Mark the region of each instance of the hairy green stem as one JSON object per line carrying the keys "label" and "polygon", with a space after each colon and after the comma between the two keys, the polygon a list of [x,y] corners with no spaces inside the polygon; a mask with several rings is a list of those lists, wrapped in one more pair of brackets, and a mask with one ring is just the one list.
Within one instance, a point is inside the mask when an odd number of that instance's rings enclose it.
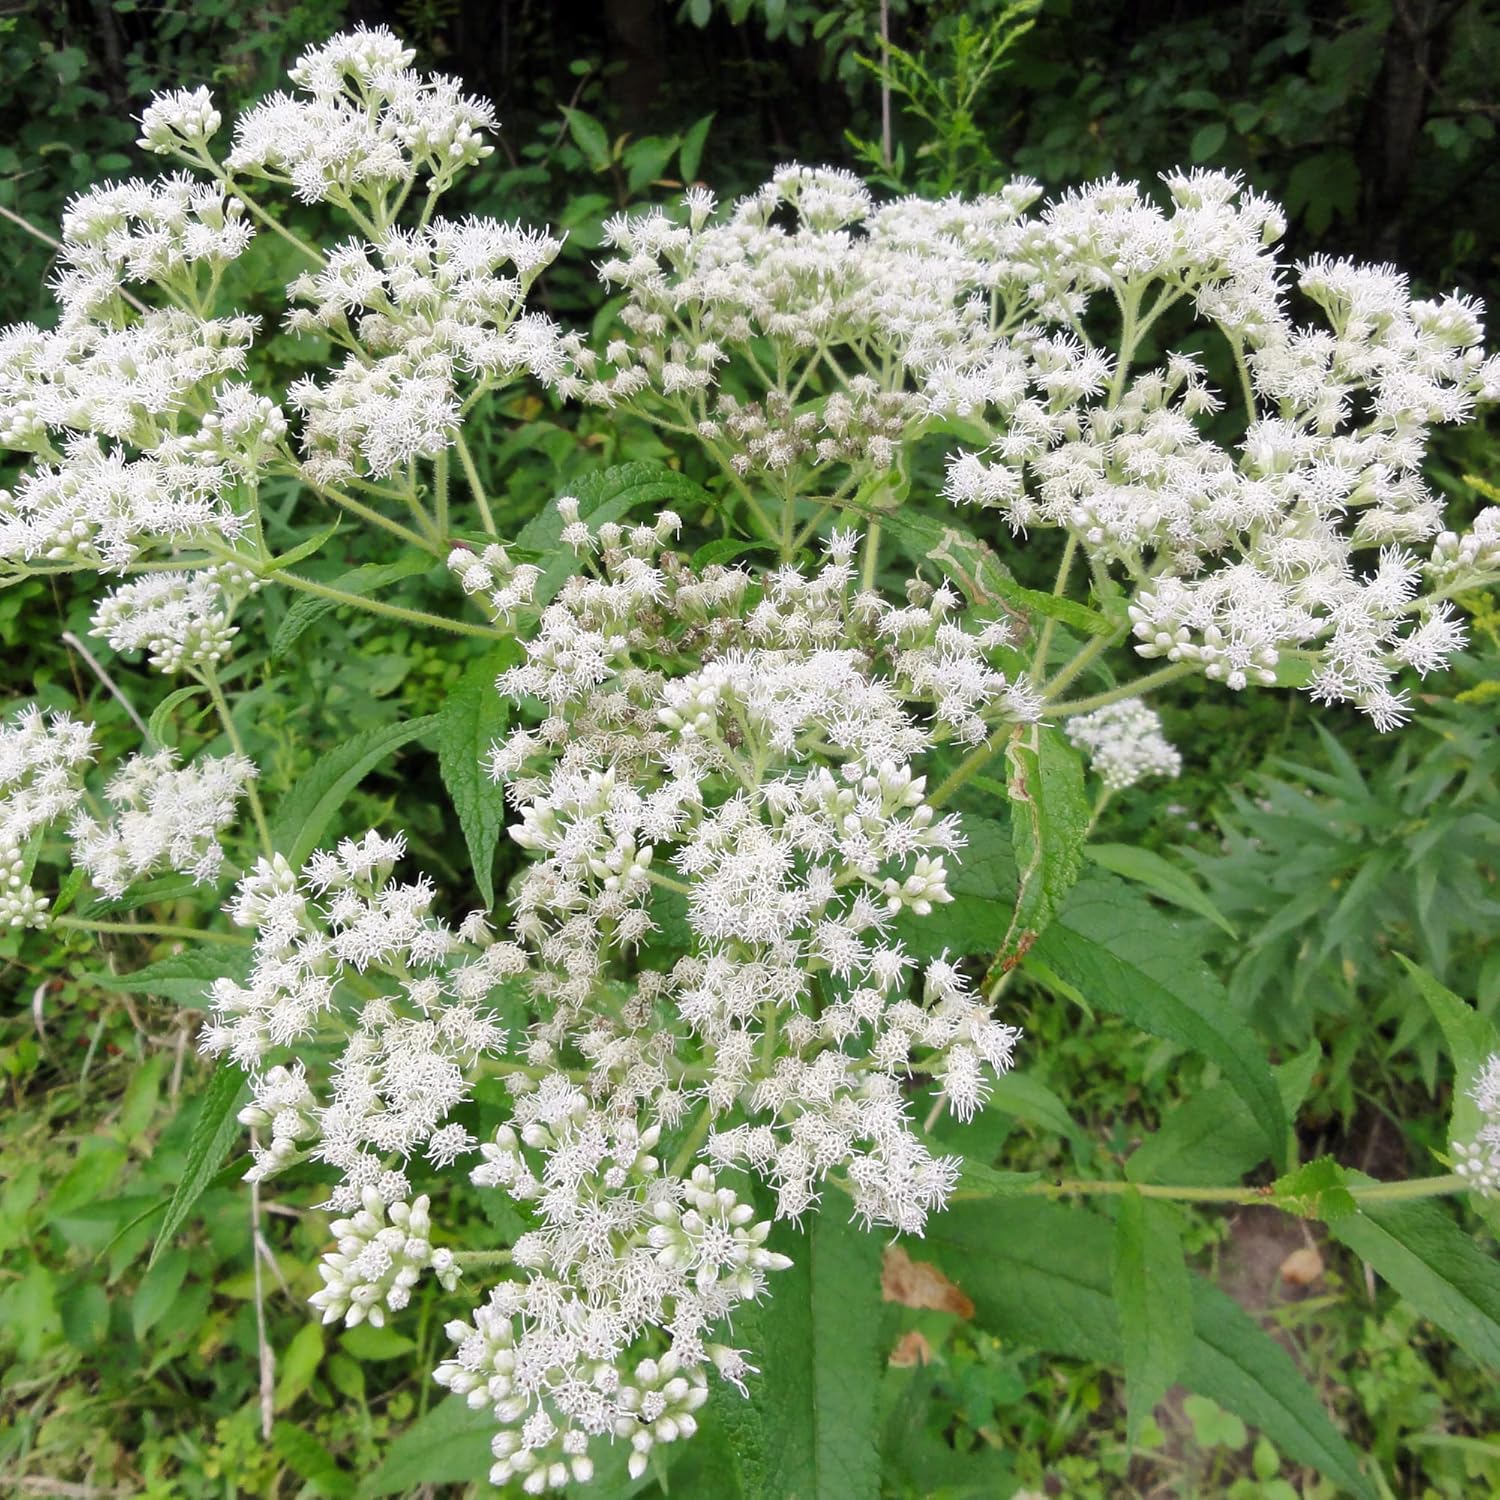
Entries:
{"label": "hairy green stem", "polygon": [[1062,703],[1049,703],[1046,712],[1050,718],[1060,718],[1088,712],[1128,698],[1136,697],[1154,689],[1192,674],[1196,671],[1196,664],[1189,662],[1178,662],[1112,689],[1086,697]]}
{"label": "hairy green stem", "polygon": [[488,627],[451,619],[353,594],[283,571],[271,575],[271,580],[346,606],[421,626],[442,629],[455,633],[491,639],[511,639],[510,634]]}
{"label": "hairy green stem", "polygon": [[[244,760],[249,761],[215,671],[211,664],[204,664],[196,673],[207,689],[234,752]],[[263,852],[269,859],[275,851],[264,810],[253,777],[244,783]]]}
{"label": "hairy green stem", "polygon": [[483,526],[487,534],[498,539],[498,535],[486,493],[471,455],[461,433],[455,435],[455,446],[466,481],[479,512]]}
{"label": "hairy green stem", "polygon": [[248,947],[252,941],[250,936],[167,924],[131,923],[93,920],[65,915],[52,917],[48,925],[80,931],[134,936],[221,942]]}

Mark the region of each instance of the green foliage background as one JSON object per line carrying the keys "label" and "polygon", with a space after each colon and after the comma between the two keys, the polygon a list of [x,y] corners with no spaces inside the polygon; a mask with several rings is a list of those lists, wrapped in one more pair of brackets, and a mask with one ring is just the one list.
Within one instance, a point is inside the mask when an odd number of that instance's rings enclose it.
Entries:
{"label": "green foliage background", "polygon": [[[1110,805],[1081,852],[1082,880],[1005,1000],[1027,1031],[1026,1064],[974,1124],[935,1127],[972,1164],[974,1195],[938,1222],[925,1250],[973,1300],[971,1316],[880,1301],[877,1243],[820,1218],[788,1284],[745,1333],[768,1367],[749,1404],[714,1402],[701,1440],[636,1487],[605,1475],[599,1493],[950,1497],[1016,1494],[1457,1497],[1500,1491],[1500,1406],[1493,1389],[1500,1311],[1422,1272],[1494,1250],[1442,1206],[1354,1208],[1359,1175],[1421,1176],[1445,1144],[1454,1080],[1500,1008],[1500,950],[1495,947],[1500,616],[1475,599],[1475,645],[1404,735],[1382,740],[1296,699],[1184,695],[1163,708],[1188,764],[1181,782]],[[1398,260],[1421,287],[1491,291],[1499,278],[1500,16],[1478,0],[1169,4],[889,5],[889,52],[874,0],[617,0],[608,4],[38,0],[0,16],[0,210],[48,233],[68,195],[101,176],[145,169],[130,119],[153,89],[209,83],[236,106],[270,89],[300,48],[350,20],[387,22],[500,106],[506,145],[465,190],[470,210],[561,224],[571,239],[543,294],[558,317],[584,319],[595,302],[588,262],[606,215],[702,176],[728,197],[789,158],[854,164],[894,191],[977,191],[1020,171],[1056,189],[1098,175],[1146,176],[1184,161],[1235,167],[1288,205],[1292,247]],[[124,940],[108,956],[52,935],[0,941],[0,1064],[8,1097],[0,1147],[0,1491],[42,1494],[342,1496],[482,1492],[486,1426],[422,1379],[443,1336],[435,1296],[400,1330],[323,1331],[304,1317],[327,1218],[272,1204],[267,1224],[279,1275],[262,1278],[277,1366],[271,1443],[262,1441],[251,1231],[237,1162],[214,1175],[169,1249],[147,1264],[166,1207],[221,1107],[191,1049],[197,979],[189,961]],[[480,801],[444,813],[466,738],[483,739],[488,657],[460,660],[400,623],[283,605],[266,653],[236,659],[248,739],[272,791],[291,789],[330,746],[361,736],[393,753],[407,723],[443,710],[443,732],[413,735],[360,783],[346,820],[375,823],[399,800],[414,852],[464,900],[503,888],[508,858]],[[648,430],[558,412],[527,395],[495,409],[475,453],[506,532],[599,466],[667,457]],[[0,591],[0,695],[86,701],[110,755],[137,733],[59,637],[86,633],[89,605],[61,579]],[[1327,1225],[1270,1235],[1254,1209],[1161,1204],[1153,1185],[1271,1180],[1303,1162],[1281,1191]],[[48,319],[49,246],[7,216],[0,320]],[[1015,883],[1011,834],[997,822],[958,884],[950,947]],[[1475,506],[1499,469],[1489,434],[1475,427],[1439,451],[1436,479]],[[1116,1183],[1094,1209],[995,1195],[1062,1175]],[[308,573],[348,590],[377,586],[360,540],[335,539]],[[253,263],[242,294],[252,310],[288,278],[273,241]],[[1262,1078],[1239,1076],[1230,1025],[1254,1033],[1275,1064]],[[1303,1290],[1278,1276],[1282,1255],[1317,1244],[1323,1271]],[[143,715],[166,695],[160,679],[122,667],[119,678]],[[1332,1416],[1309,1416],[1283,1395],[1299,1368]],[[444,579],[405,569],[403,598],[436,606]],[[1391,1257],[1381,1236],[1430,1249],[1418,1270]],[[271,656],[295,673],[296,695],[268,691]],[[1017,577],[1044,584],[1054,559],[1020,556]],[[289,492],[276,549],[302,539]],[[1136,935],[1092,952],[1066,933]],[[867,1388],[840,1384],[854,1363],[883,1371]],[[914,1333],[926,1362],[884,1363]],[[894,95],[889,152],[882,138],[882,81]],[[1188,1252],[1193,1281],[1173,1281],[1175,1248]],[[1276,1262],[1246,1290],[1251,1254]]]}

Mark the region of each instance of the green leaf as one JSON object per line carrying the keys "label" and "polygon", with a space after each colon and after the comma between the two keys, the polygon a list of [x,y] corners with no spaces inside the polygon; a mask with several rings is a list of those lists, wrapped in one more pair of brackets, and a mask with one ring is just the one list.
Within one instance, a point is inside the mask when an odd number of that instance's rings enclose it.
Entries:
{"label": "green leaf", "polygon": [[1374,1500],[1374,1490],[1359,1469],[1356,1456],[1326,1414],[1315,1392],[1310,1388],[1285,1350],[1229,1297],[1196,1277],[1193,1282],[1194,1337],[1182,1375],[1183,1383],[1237,1414],[1269,1438],[1287,1459],[1314,1467],[1358,1500]]}
{"label": "green leaf", "polygon": [[1131,845],[1108,843],[1086,845],[1084,852],[1090,860],[1117,875],[1145,886],[1159,897],[1212,922],[1233,939],[1237,936],[1235,930],[1206,894],[1186,872],[1154,852]]}
{"label": "green leaf", "polygon": [[1213,157],[1222,147],[1227,136],[1227,125],[1222,121],[1216,121],[1204,125],[1197,130],[1192,139],[1189,150],[1191,159],[1195,162],[1203,162]]}
{"label": "green leaf", "polygon": [[260,565],[259,570],[262,575],[271,574],[293,566],[318,552],[338,531],[340,522],[335,521],[332,525],[295,546],[282,555],[272,558]]}
{"label": "green leaf", "polygon": [[753,1399],[761,1415],[766,1480],[761,1493],[807,1500],[876,1500],[880,1479],[876,1432],[877,1401],[883,1362],[880,1344],[880,1240],[841,1220],[837,1206],[828,1203],[804,1232],[779,1223],[768,1244],[793,1258],[793,1267],[775,1274],[761,1322],[758,1350],[761,1373],[753,1384]]}
{"label": "green leaf", "polygon": [[355,1481],[348,1472],[340,1468],[332,1453],[315,1435],[285,1420],[278,1420],[273,1427],[272,1446],[301,1479],[312,1485],[317,1492],[336,1500],[346,1500],[355,1493]]}
{"label": "green leaf", "polygon": [[961,827],[966,843],[954,861],[948,884],[953,901],[936,906],[928,916],[918,918],[907,912],[893,926],[907,950],[918,960],[932,960],[945,951],[952,955],[993,954],[1002,939],[1016,900],[1017,878],[1010,828],[1006,822],[966,812],[960,814]]}
{"label": "green leaf", "polygon": [[1006,751],[1013,851],[1018,874],[1015,903],[1009,925],[995,955],[995,972],[1011,968],[1053,919],[1079,874],[1082,847],[1091,820],[1080,755],[1057,728],[1034,725],[1016,727]]}
{"label": "green leaf", "polygon": [[[413,553],[393,562],[384,564],[367,564],[349,571],[331,580],[328,585],[345,594],[365,596],[407,577],[424,572],[432,566],[433,559],[425,554]],[[293,600],[272,641],[270,653],[273,661],[284,657],[294,643],[318,620],[342,607],[341,602],[318,595],[302,593]]]}
{"label": "green leaf", "polygon": [[596,172],[607,170],[611,157],[609,138],[603,125],[591,115],[581,109],[564,107],[562,111],[572,139],[584,156],[589,166]]}
{"label": "green leaf", "polygon": [[[1358,1198],[1350,1211],[1332,1213],[1327,1219],[1329,1231],[1384,1278],[1422,1316],[1436,1324],[1473,1358],[1500,1370],[1500,1261],[1477,1245],[1440,1202],[1429,1200],[1375,1202]],[[1372,1180],[1352,1170],[1346,1176],[1357,1184]]]}
{"label": "green leaf", "polygon": [[189,1256],[185,1250],[175,1249],[163,1255],[144,1275],[132,1299],[131,1306],[132,1329],[138,1342],[169,1308],[178,1295],[189,1268]]}
{"label": "green leaf", "polygon": [[697,176],[705,143],[716,113],[710,112],[697,120],[684,134],[679,155],[679,166],[682,179],[685,184],[691,183]]}
{"label": "green leaf", "polygon": [[1090,875],[1073,889],[1065,906],[1034,946],[1038,960],[1102,1009],[1119,1014],[1149,1033],[1185,1045],[1214,1062],[1259,1123],[1278,1169],[1286,1161],[1287,1121],[1279,1091],[1254,1033],[1230,1008],[1223,987],[1204,966],[1196,950],[1172,920],[1116,878]]}
{"label": "green leaf", "polygon": [[[634,506],[647,505],[701,508],[711,503],[711,497],[698,484],[662,463],[640,459],[591,473],[577,482],[570,493],[579,503],[579,516],[596,526],[623,518]],[[538,555],[542,572],[535,585],[534,599],[538,608],[551,601],[568,577],[579,570],[580,562],[561,542],[563,523],[555,498],[520,531],[516,545]]]}
{"label": "green leaf", "polygon": [[1112,634],[1115,628],[1101,613],[1069,599],[1020,586],[989,545],[967,530],[948,521],[907,508],[893,512],[869,512],[870,519],[879,519],[888,533],[903,543],[915,559],[936,562],[973,603],[1043,615],[1080,632],[1101,636]]}
{"label": "green leaf", "polygon": [[1112,1285],[1119,1313],[1127,1402],[1127,1448],[1135,1449],[1143,1422],[1179,1375],[1192,1340],[1191,1282],[1184,1260],[1174,1211],[1163,1203],[1146,1199],[1133,1189],[1122,1196],[1116,1221],[1113,1250]]}
{"label": "green leaf", "polygon": [[505,823],[504,792],[492,782],[482,767],[482,759],[493,742],[503,734],[509,718],[508,704],[495,687],[498,674],[519,659],[519,646],[507,641],[488,654],[471,662],[456,687],[450,692],[437,719],[437,740],[441,775],[464,832],[474,877],[487,909],[495,906],[494,863],[496,848]]}
{"label": "green leaf", "polygon": [[[960,1202],[932,1220],[925,1242],[944,1271],[976,1302],[975,1324],[1013,1343],[1092,1360],[1119,1363],[1122,1353],[1120,1322],[1112,1293],[1113,1233],[1109,1222],[1090,1210],[1013,1197],[999,1202]],[[1284,1350],[1229,1298],[1195,1277],[1191,1279],[1193,1336],[1182,1373],[1183,1382],[1260,1429],[1288,1459],[1313,1466],[1360,1500],[1375,1500],[1355,1457]]]}
{"label": "green leaf", "polygon": [[1344,1171],[1332,1158],[1326,1156],[1304,1164],[1294,1171],[1279,1178],[1273,1186],[1273,1203],[1279,1208],[1302,1217],[1331,1220],[1336,1215],[1353,1211],[1355,1202],[1348,1191]]}
{"label": "green leaf", "polygon": [[91,974],[88,981],[100,988],[116,992],[150,994],[183,1004],[202,1008],[206,991],[215,980],[226,977],[243,982],[251,966],[250,947],[225,943],[205,942],[183,952],[167,957],[127,974]]}
{"label": "green leaf", "polygon": [[431,715],[362,732],[321,757],[293,788],[279,806],[271,830],[274,845],[295,869],[306,861],[347,796],[371,769],[401,746],[433,730],[439,717]]}
{"label": "green leaf", "polygon": [[156,1238],[148,1265],[148,1271],[154,1266],[215,1174],[241,1129],[236,1114],[246,1089],[245,1075],[237,1068],[221,1061],[211,1077],[191,1136],[185,1161]]}
{"label": "green leaf", "polygon": [[282,1411],[294,1404],[310,1385],[323,1358],[324,1348],[323,1326],[317,1322],[307,1322],[299,1329],[279,1358],[274,1396],[274,1406],[277,1411]]}
{"label": "green leaf", "polygon": [[[1218,1084],[1194,1093],[1170,1110],[1155,1133],[1149,1136],[1125,1162],[1126,1176],[1133,1182],[1214,1186],[1238,1180],[1267,1158],[1266,1136],[1242,1099],[1228,1085]],[[1295,1117],[1323,1055],[1316,1042],[1304,1053],[1273,1070],[1288,1120]]]}
{"label": "green leaf", "polygon": [[454,1396],[431,1408],[388,1446],[383,1462],[358,1487],[359,1500],[414,1491],[421,1487],[486,1481],[493,1462],[489,1444],[497,1426],[491,1409],[472,1410],[463,1398]]}
{"label": "green leaf", "polygon": [[166,746],[172,743],[165,737],[171,720],[178,709],[206,690],[197,684],[191,684],[173,691],[157,705],[148,719],[147,728],[148,738],[158,745]]}
{"label": "green leaf", "polygon": [[[1396,954],[1438,1022],[1454,1064],[1455,1078],[1448,1141],[1468,1144],[1474,1141],[1484,1120],[1478,1104],[1470,1092],[1490,1055],[1500,1051],[1500,1033],[1493,1023],[1404,955]],[[1474,1195],[1470,1201],[1494,1234],[1500,1235],[1500,1200]]]}

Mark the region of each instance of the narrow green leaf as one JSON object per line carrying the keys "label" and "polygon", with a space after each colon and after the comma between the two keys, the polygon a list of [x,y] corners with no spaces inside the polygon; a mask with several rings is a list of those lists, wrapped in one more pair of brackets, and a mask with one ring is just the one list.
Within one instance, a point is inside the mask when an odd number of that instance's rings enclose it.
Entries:
{"label": "narrow green leaf", "polygon": [[[976,1302],[975,1324],[1012,1342],[1092,1360],[1118,1363],[1122,1356],[1120,1322],[1112,1293],[1113,1233],[1108,1221],[1090,1210],[1027,1199],[957,1203],[931,1222],[925,1244],[943,1269]],[[1182,1373],[1183,1382],[1258,1427],[1288,1459],[1313,1466],[1360,1500],[1375,1500],[1353,1454],[1284,1350],[1226,1296],[1196,1277],[1191,1280],[1193,1336]]]}
{"label": "narrow green leaf", "polygon": [[[1382,1276],[1417,1312],[1440,1327],[1471,1356],[1494,1369],[1500,1369],[1500,1261],[1480,1248],[1443,1205],[1433,1200],[1374,1202],[1361,1199],[1351,1211],[1336,1212],[1326,1220],[1331,1233]],[[1350,1182],[1369,1182],[1363,1174],[1347,1172]]]}
{"label": "narrow green leaf", "polygon": [[[403,579],[425,571],[432,566],[433,559],[426,554],[414,553],[390,563],[363,565],[330,580],[329,585],[343,593],[363,597]],[[316,622],[341,607],[339,602],[320,595],[301,593],[293,600],[272,641],[270,654],[273,661],[285,656],[295,642]]]}
{"label": "narrow green leaf", "polygon": [[189,1269],[189,1256],[185,1250],[175,1249],[164,1254],[144,1275],[131,1300],[131,1321],[135,1337],[139,1342],[176,1299]]}
{"label": "narrow green leaf", "polygon": [[684,134],[679,155],[679,166],[682,179],[685,184],[693,182],[697,177],[706,140],[716,114],[711,111],[694,122]]}
{"label": "narrow green leaf", "polygon": [[1360,1470],[1355,1453],[1329,1419],[1316,1393],[1310,1388],[1285,1350],[1229,1297],[1196,1277],[1193,1282],[1194,1339],[1181,1377],[1186,1385],[1233,1411],[1268,1437],[1287,1459],[1313,1466],[1357,1500],[1374,1500],[1374,1490]]}
{"label": "narrow green leaf", "polygon": [[1013,850],[1017,872],[1016,898],[1010,921],[994,959],[995,970],[1005,971],[1026,953],[1060,908],[1079,874],[1082,847],[1091,820],[1080,755],[1059,730],[1034,724],[1017,728],[1006,750]]}
{"label": "narrow green leaf", "polygon": [[260,566],[260,572],[264,575],[282,571],[293,566],[318,552],[335,534],[339,528],[339,522],[335,521],[329,527],[298,544],[280,556],[272,558]]}
{"label": "narrow green leaf", "polygon": [[324,1351],[323,1325],[317,1322],[308,1322],[301,1326],[279,1358],[274,1396],[274,1406],[277,1411],[282,1411],[293,1405],[310,1385],[323,1359]]}
{"label": "narrow green leaf", "polygon": [[431,715],[366,731],[351,738],[319,759],[281,802],[272,826],[273,843],[293,867],[299,867],[314,850],[332,818],[352,790],[373,767],[403,745],[435,729],[439,716]]}
{"label": "narrow green leaf", "polygon": [[496,847],[505,823],[504,795],[483,770],[482,760],[493,742],[502,735],[509,719],[508,704],[495,687],[498,673],[515,663],[520,653],[515,642],[504,642],[490,653],[471,662],[436,718],[440,772],[465,836],[475,880],[487,909],[495,905],[493,870]]}
{"label": "narrow green leaf", "polygon": [[1232,938],[1236,937],[1236,931],[1206,894],[1186,872],[1154,852],[1130,844],[1088,844],[1084,851],[1089,859],[1115,874],[1144,885],[1159,897],[1212,922]]}
{"label": "narrow green leaf", "polygon": [[1280,1168],[1286,1161],[1287,1121],[1281,1097],[1256,1037],[1230,1008],[1224,991],[1175,922],[1113,876],[1089,876],[1073,889],[1065,906],[1035,944],[1036,957],[1099,1008],[1119,1014],[1149,1033],[1185,1045],[1214,1062],[1248,1107],[1264,1133],[1273,1162]]}
{"label": "narrow green leaf", "polygon": [[273,1427],[272,1446],[298,1476],[312,1486],[316,1492],[333,1500],[347,1500],[355,1494],[354,1477],[339,1467],[332,1453],[314,1434],[288,1421],[278,1420]]}
{"label": "narrow green leaf", "polygon": [[753,1385],[753,1398],[763,1417],[762,1437],[766,1445],[764,1494],[811,1500],[875,1500],[879,1493],[879,1460],[876,1442],[877,1406],[882,1366],[880,1343],[880,1241],[843,1220],[836,1204],[826,1204],[803,1232],[781,1223],[773,1232],[769,1245],[793,1258],[793,1267],[775,1274],[769,1302],[761,1314],[760,1373]]}
{"label": "narrow green leaf", "polygon": [[[1491,1054],[1500,1052],[1500,1033],[1494,1024],[1406,956],[1396,954],[1438,1022],[1454,1064],[1455,1077],[1448,1137],[1450,1143],[1471,1144],[1485,1120],[1471,1090]],[[1470,1201],[1494,1234],[1500,1235],[1500,1200],[1474,1195]]]}
{"label": "narrow green leaf", "polygon": [[157,1235],[148,1264],[148,1271],[154,1266],[219,1168],[241,1128],[236,1115],[246,1088],[245,1075],[237,1068],[221,1061],[211,1076],[189,1144],[186,1159]]}
{"label": "narrow green leaf", "polygon": [[1161,1202],[1146,1199],[1133,1189],[1121,1198],[1114,1233],[1112,1283],[1119,1314],[1127,1400],[1127,1447],[1135,1449],[1143,1422],[1180,1374],[1192,1340],[1191,1286],[1173,1210]]}
{"label": "narrow green leaf", "polygon": [[203,1008],[207,990],[216,979],[227,977],[243,983],[252,961],[249,947],[224,943],[205,942],[126,974],[97,973],[89,976],[89,982],[100,988],[116,992],[155,995],[185,1005]]}
{"label": "narrow green leaf", "polygon": [[148,720],[147,727],[148,738],[158,745],[166,746],[172,743],[166,737],[172,719],[178,709],[206,690],[196,683],[175,689],[155,707]]}

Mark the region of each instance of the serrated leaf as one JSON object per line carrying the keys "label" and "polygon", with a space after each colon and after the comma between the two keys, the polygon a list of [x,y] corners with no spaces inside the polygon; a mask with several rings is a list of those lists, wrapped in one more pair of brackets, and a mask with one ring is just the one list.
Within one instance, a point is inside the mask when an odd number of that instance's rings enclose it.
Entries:
{"label": "serrated leaf", "polygon": [[1230,1008],[1225,991],[1172,920],[1115,877],[1103,875],[1082,879],[1033,949],[1041,963],[1075,987],[1095,1006],[1122,1016],[1149,1033],[1185,1045],[1216,1064],[1226,1080],[1247,1105],[1265,1135],[1272,1161],[1280,1168],[1286,1161],[1287,1120],[1279,1092],[1255,1035]]}
{"label": "serrated leaf", "polygon": [[[1450,1143],[1472,1143],[1485,1119],[1471,1090],[1491,1054],[1500,1052],[1500,1033],[1493,1023],[1404,955],[1396,954],[1438,1022],[1454,1064],[1455,1080],[1448,1136]],[[1492,1232],[1500,1236],[1500,1201],[1475,1194],[1471,1201]]]}
{"label": "serrated leaf", "polygon": [[[433,558],[417,552],[386,564],[367,564],[349,571],[329,581],[329,586],[347,594],[363,597],[403,579],[425,571],[432,566]],[[324,596],[302,593],[292,601],[271,643],[270,653],[273,661],[282,658],[303,633],[323,617],[342,607],[339,601]]]}
{"label": "serrated leaf", "polygon": [[[579,502],[579,517],[596,526],[620,519],[636,506],[650,504],[699,508],[711,503],[711,497],[698,484],[662,463],[640,459],[591,473],[575,484],[570,495]],[[561,541],[563,521],[555,498],[522,529],[515,545],[538,555],[541,572],[532,595],[538,608],[551,601],[568,577],[579,569],[581,563]]]}
{"label": "serrated leaf", "polygon": [[1017,876],[1010,829],[1006,822],[965,812],[960,815],[960,824],[966,843],[953,861],[948,884],[953,901],[936,906],[930,914],[919,918],[907,912],[893,926],[908,952],[920,960],[932,960],[945,951],[951,956],[981,953],[992,955],[1003,937],[1016,901]]}
{"label": "serrated leaf", "polygon": [[1186,872],[1155,852],[1130,845],[1108,843],[1086,845],[1084,852],[1090,860],[1117,875],[1145,886],[1159,897],[1212,922],[1233,939],[1237,936],[1235,930],[1206,894]]}
{"label": "serrated leaf", "polygon": [[380,1465],[358,1487],[359,1500],[411,1492],[424,1485],[460,1484],[485,1481],[494,1462],[489,1443],[497,1427],[492,1409],[472,1410],[462,1397],[450,1397],[428,1411],[391,1442]]}
{"label": "serrated leaf", "polygon": [[1305,1217],[1331,1221],[1334,1217],[1354,1210],[1354,1201],[1348,1191],[1344,1171],[1332,1158],[1326,1156],[1304,1164],[1292,1172],[1282,1176],[1273,1184],[1271,1201],[1283,1211]]}
{"label": "serrated leaf", "polygon": [[236,1114],[246,1089],[245,1077],[238,1068],[221,1061],[211,1076],[189,1144],[184,1164],[157,1235],[148,1264],[149,1272],[173,1238],[216,1173],[241,1129]]}
{"label": "serrated leaf", "polygon": [[304,863],[322,837],[328,825],[348,795],[372,768],[400,747],[436,728],[438,715],[431,715],[362,732],[322,756],[292,789],[279,806],[271,830],[274,845],[294,868]]}
{"label": "serrated leaf", "polygon": [[808,1500],[876,1500],[880,1478],[875,1422],[883,1360],[880,1345],[880,1241],[841,1219],[841,1205],[827,1202],[803,1232],[779,1223],[767,1244],[794,1259],[792,1268],[774,1274],[769,1301],[761,1313],[757,1358],[762,1370],[752,1386],[752,1397],[761,1417],[765,1480],[762,1493]]}
{"label": "serrated leaf", "polygon": [[1016,728],[1006,749],[1007,791],[1010,800],[1012,845],[1017,873],[1016,897],[1010,921],[995,956],[992,974],[1012,968],[1050,923],[1079,875],[1082,848],[1092,816],[1085,792],[1081,757],[1058,729],[1033,724]]}
{"label": "serrated leaf", "polygon": [[1143,1422],[1180,1374],[1192,1340],[1191,1285],[1173,1210],[1132,1190],[1121,1196],[1113,1246],[1112,1283],[1119,1314],[1127,1401],[1127,1448],[1135,1449]]}
{"label": "serrated leaf", "polygon": [[179,954],[173,955],[126,974],[99,973],[88,976],[90,983],[112,992],[150,994],[186,1005],[206,1008],[205,994],[216,979],[227,977],[242,983],[250,968],[251,950],[245,946],[206,942]]}
{"label": "serrated leaf", "polygon": [[[975,1324],[1014,1343],[1098,1361],[1119,1363],[1122,1355],[1120,1327],[1111,1287],[1113,1236],[1109,1222],[1090,1210],[1026,1199],[960,1203],[930,1221],[925,1243],[948,1274],[961,1284],[976,1304]],[[1360,1500],[1375,1500],[1353,1453],[1283,1349],[1226,1296],[1196,1277],[1191,1279],[1193,1336],[1182,1373],[1183,1382],[1258,1427],[1288,1459],[1315,1467]]]}
{"label": "serrated leaf", "polygon": [[502,735],[509,719],[509,705],[496,688],[497,675],[519,658],[519,647],[506,641],[493,652],[471,662],[438,715],[436,732],[441,776],[459,819],[469,852],[474,878],[487,909],[495,905],[493,870],[496,848],[504,827],[506,811],[503,792],[485,773],[481,760],[493,742]]}
{"label": "serrated leaf", "polygon": [[[1345,1211],[1340,1204],[1325,1218],[1331,1234],[1369,1264],[1417,1313],[1435,1323],[1471,1356],[1494,1369],[1500,1369],[1500,1261],[1481,1249],[1438,1201],[1426,1200],[1379,1202],[1360,1197]],[[1361,1173],[1350,1171],[1345,1175],[1352,1184],[1372,1182]]]}
{"label": "serrated leaf", "polygon": [[285,1420],[278,1420],[273,1427],[272,1446],[298,1476],[331,1500],[346,1500],[355,1493],[354,1477],[339,1467],[331,1451],[312,1433]]}

